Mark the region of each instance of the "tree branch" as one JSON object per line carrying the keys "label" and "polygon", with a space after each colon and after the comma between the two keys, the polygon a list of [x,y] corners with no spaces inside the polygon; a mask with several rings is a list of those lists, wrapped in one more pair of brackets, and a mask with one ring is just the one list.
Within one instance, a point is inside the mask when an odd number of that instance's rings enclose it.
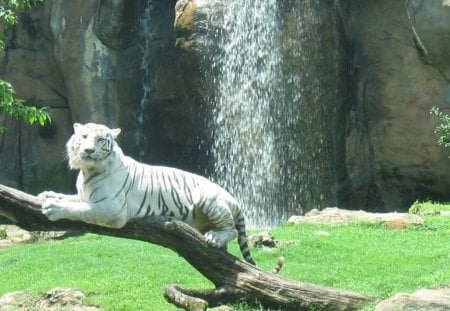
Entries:
{"label": "tree branch", "polygon": [[282,278],[277,275],[263,271],[220,249],[210,247],[199,232],[182,222],[170,220],[166,217],[148,217],[129,221],[122,229],[115,229],[69,220],[49,221],[41,212],[41,202],[38,198],[15,189],[0,185],[0,214],[26,230],[34,231],[75,230],[144,241],[162,246],[175,251],[215,285],[215,289],[203,291],[191,290],[185,290],[173,285],[168,286],[165,291],[165,297],[171,302],[187,310],[206,310],[207,305],[214,306],[238,300],[243,297],[257,298],[263,306],[272,307],[280,307],[287,310],[307,310],[311,308],[323,310],[357,310],[373,298],[353,292],[330,288]]}

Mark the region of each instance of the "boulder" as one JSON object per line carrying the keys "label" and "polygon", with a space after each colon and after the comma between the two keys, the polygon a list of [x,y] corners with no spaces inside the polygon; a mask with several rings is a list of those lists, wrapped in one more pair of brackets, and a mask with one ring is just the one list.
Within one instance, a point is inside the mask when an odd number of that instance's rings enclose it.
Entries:
{"label": "boulder", "polygon": [[433,290],[427,289],[422,289],[412,294],[405,293],[401,293],[394,296],[381,302],[376,306],[375,311],[411,311],[416,310],[439,311],[443,311],[450,310],[450,288],[446,288],[442,289],[437,289]]}
{"label": "boulder", "polygon": [[43,297],[39,297],[38,295],[21,291],[6,294],[0,297],[0,311],[14,311],[18,310],[39,311],[89,311],[102,310],[92,306],[87,306],[83,304],[83,299],[85,298],[85,294],[79,291],[68,288],[55,288],[48,291]]}
{"label": "boulder", "polygon": [[16,243],[30,243],[34,242],[38,240],[38,236],[35,234],[25,230],[13,225],[0,225],[0,232],[3,237],[0,241],[0,248],[8,247]]}
{"label": "boulder", "polygon": [[31,243],[39,241],[54,239],[62,239],[71,236],[77,236],[85,233],[82,232],[68,231],[35,231],[31,232],[23,229],[14,225],[0,225],[0,248],[8,247],[15,244],[24,243]]}

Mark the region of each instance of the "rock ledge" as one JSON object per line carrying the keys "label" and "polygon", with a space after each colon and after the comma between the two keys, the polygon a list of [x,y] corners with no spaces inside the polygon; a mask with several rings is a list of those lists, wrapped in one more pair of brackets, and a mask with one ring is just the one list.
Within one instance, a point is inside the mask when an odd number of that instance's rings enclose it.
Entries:
{"label": "rock ledge", "polygon": [[420,217],[413,214],[391,212],[393,213],[376,213],[366,212],[361,210],[357,211],[346,210],[333,207],[329,207],[321,211],[314,209],[303,216],[293,216],[288,219],[288,223],[294,224],[306,222],[307,223],[326,224],[337,225],[360,221],[361,222],[397,224],[406,226],[414,224],[423,224],[424,220]]}

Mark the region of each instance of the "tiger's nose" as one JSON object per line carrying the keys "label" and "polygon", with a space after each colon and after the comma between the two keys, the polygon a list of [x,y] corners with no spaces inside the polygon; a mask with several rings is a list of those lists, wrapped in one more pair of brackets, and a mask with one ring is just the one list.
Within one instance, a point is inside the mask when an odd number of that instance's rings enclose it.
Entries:
{"label": "tiger's nose", "polygon": [[92,154],[95,150],[96,149],[87,148],[83,150],[88,154]]}

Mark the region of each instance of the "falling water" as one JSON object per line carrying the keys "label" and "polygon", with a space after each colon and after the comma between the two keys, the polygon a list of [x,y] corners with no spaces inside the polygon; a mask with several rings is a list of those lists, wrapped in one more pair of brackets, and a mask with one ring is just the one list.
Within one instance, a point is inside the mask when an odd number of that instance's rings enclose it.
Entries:
{"label": "falling water", "polygon": [[[270,196],[279,180],[282,168],[276,158],[276,139],[271,118],[273,104],[281,101],[280,84],[278,73],[280,71],[281,55],[275,34],[277,27],[277,0],[267,0],[265,1],[251,1],[252,5],[243,5],[243,1],[230,1],[224,17],[224,26],[225,32],[221,43],[223,52],[219,60],[222,76],[219,83],[219,94],[214,112],[214,126],[215,130],[213,152],[215,167],[215,178],[226,188],[230,189],[247,208],[248,219],[256,219],[250,214],[263,215],[268,206],[275,203]],[[257,224],[265,226],[270,224],[271,220],[264,217],[266,221]]]}
{"label": "falling water", "polygon": [[[137,110],[135,120],[138,126],[141,130],[146,124],[150,123],[148,109],[151,103],[151,98],[155,91],[155,77],[152,73],[152,57],[151,52],[152,50],[150,46],[154,40],[157,34],[152,27],[152,20],[155,13],[155,5],[153,0],[147,0],[146,8],[139,21],[138,27],[139,31],[140,41],[139,47],[142,53],[141,65],[140,68],[143,73],[142,84],[143,95],[142,96]],[[144,146],[149,145],[149,139],[143,135],[143,131],[138,129],[135,133],[135,138],[139,146]],[[140,148],[139,154],[135,156],[141,161],[146,158],[146,148]]]}
{"label": "falling water", "polygon": [[[228,0],[224,11],[223,26],[220,35],[219,51],[213,61],[219,71],[217,85],[217,96],[213,101],[213,139],[212,154],[214,163],[213,178],[237,197],[242,203],[250,227],[268,227],[280,224],[293,214],[300,214],[305,210],[335,203],[335,188],[333,180],[333,108],[327,108],[321,88],[324,83],[321,77],[321,39],[318,30],[317,1],[305,1],[300,11],[284,6],[277,0]],[[288,22],[284,21],[289,16]]]}

